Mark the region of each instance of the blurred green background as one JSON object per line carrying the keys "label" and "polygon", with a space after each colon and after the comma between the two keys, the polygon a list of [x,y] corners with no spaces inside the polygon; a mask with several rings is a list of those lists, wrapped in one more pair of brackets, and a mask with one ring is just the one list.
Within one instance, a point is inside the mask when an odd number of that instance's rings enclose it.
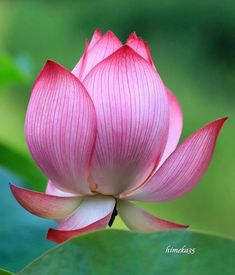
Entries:
{"label": "blurred green background", "polygon": [[[46,180],[33,163],[26,147],[24,135],[24,118],[32,84],[47,59],[53,59],[72,70],[83,51],[85,38],[90,38],[95,29],[99,28],[103,31],[112,30],[124,42],[130,32],[134,31],[148,41],[156,67],[165,83],[178,97],[184,113],[184,127],[181,141],[191,133],[210,121],[226,115],[229,117],[219,139],[214,157],[208,171],[198,186],[190,194],[171,202],[140,205],[160,217],[180,223],[189,224],[191,228],[225,235],[235,238],[235,181],[235,73],[235,2],[227,0],[221,1],[210,0],[198,1],[180,0],[176,1],[154,0],[136,1],[132,0],[120,1],[115,0],[83,1],[38,1],[0,1],[0,142],[0,164],[4,169],[0,170],[1,185],[5,187],[14,177],[10,174],[6,177],[6,169],[19,176],[18,182],[38,190],[44,190]],[[14,210],[10,211],[6,204],[1,202],[0,208],[3,220],[7,220],[8,226],[14,228]],[[14,252],[9,252],[9,263],[5,267],[18,269],[24,260],[18,259],[16,265]],[[25,211],[19,208],[7,190],[3,200],[12,200],[12,208],[19,210],[22,216],[20,224],[24,224]],[[124,228],[123,224],[117,219],[113,227]],[[17,246],[25,244],[19,235]],[[3,250],[3,240],[0,241],[0,250]],[[8,244],[14,242],[8,235]],[[44,224],[44,233],[49,224]],[[19,226],[18,235],[22,232]]]}

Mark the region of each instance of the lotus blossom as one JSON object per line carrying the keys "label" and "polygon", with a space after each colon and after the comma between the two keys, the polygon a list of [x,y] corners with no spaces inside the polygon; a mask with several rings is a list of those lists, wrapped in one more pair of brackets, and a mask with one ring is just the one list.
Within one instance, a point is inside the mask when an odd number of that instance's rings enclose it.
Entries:
{"label": "lotus blossom", "polygon": [[117,213],[130,230],[144,232],[173,229],[185,229],[187,226],[162,219],[150,214],[136,206],[132,201],[158,202],[176,199],[188,192],[197,184],[205,172],[211,160],[218,135],[226,118],[215,120],[194,133],[176,148],[182,131],[182,112],[176,96],[164,85],[153,63],[147,44],[133,32],[129,37],[125,45],[110,31],[103,35],[100,31],[96,30],[90,42],[86,44],[84,53],[72,72],[52,61],[47,61],[33,87],[27,111],[25,127],[26,140],[31,154],[35,162],[48,179],[48,183],[45,193],[36,192],[10,184],[11,189],[18,202],[26,209],[37,216],[55,220],[58,224],[58,229],[49,229],[47,239],[59,243],[79,234],[111,226]]}

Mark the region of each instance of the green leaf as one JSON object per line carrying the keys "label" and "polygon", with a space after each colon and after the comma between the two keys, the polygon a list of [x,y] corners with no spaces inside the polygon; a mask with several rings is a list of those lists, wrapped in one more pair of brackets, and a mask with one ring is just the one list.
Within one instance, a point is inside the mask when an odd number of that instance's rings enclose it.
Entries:
{"label": "green leaf", "polygon": [[[111,230],[106,230],[77,237],[47,252],[20,272],[19,275],[55,274],[59,275],[70,274],[103,274],[101,275],[110,274],[114,275],[127,274],[143,275],[154,274],[170,274],[179,275],[186,274],[197,275],[224,274],[229,275],[235,274],[235,263],[234,259],[235,251],[235,242],[226,238],[210,235],[189,231],[169,231],[147,234],[134,233],[125,231]],[[188,253],[166,253],[167,248],[187,249]],[[190,249],[195,252],[191,254],[189,253]]]}
{"label": "green leaf", "polygon": [[34,188],[39,191],[41,191],[45,190],[44,186],[45,188],[46,179],[42,173],[37,167],[34,162],[25,156],[15,151],[7,146],[6,145],[0,144],[0,166],[1,166],[5,167],[18,175],[20,175],[23,180],[30,186]]}
{"label": "green leaf", "polygon": [[0,267],[16,272],[20,270],[34,259],[53,246],[55,245],[45,239],[45,238],[48,227],[53,227],[55,226],[53,222],[39,218],[31,214],[21,207],[10,192],[9,181],[11,181],[20,186],[23,186],[23,180],[2,168],[0,168],[0,215],[1,219],[0,230]]}
{"label": "green leaf", "polygon": [[0,275],[13,275],[13,273],[0,268]]}

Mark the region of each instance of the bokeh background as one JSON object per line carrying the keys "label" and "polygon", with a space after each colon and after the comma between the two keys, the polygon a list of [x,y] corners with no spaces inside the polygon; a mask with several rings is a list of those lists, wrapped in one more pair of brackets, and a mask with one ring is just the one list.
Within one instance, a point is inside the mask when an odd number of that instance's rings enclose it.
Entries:
{"label": "bokeh background", "polygon": [[[44,190],[46,180],[34,164],[27,150],[24,135],[24,118],[32,84],[47,59],[53,59],[72,70],[83,51],[85,38],[90,38],[95,29],[99,28],[104,32],[111,29],[124,42],[130,32],[134,31],[148,41],[156,67],[167,86],[177,95],[182,106],[184,117],[184,127],[181,141],[186,137],[209,121],[225,116],[229,116],[219,139],[214,157],[209,169],[200,184],[190,193],[174,201],[161,203],[140,205],[159,216],[176,222],[190,225],[192,229],[220,234],[235,238],[235,123],[235,2],[227,0],[220,1],[210,0],[199,1],[179,0],[175,1],[157,0],[136,1],[132,0],[118,1],[119,0],[42,1],[22,0],[2,1],[0,3],[0,167],[0,212],[1,218],[0,241],[0,266],[16,271],[45,250],[53,245],[43,239],[49,223],[33,216],[19,207],[10,194],[8,186],[9,181],[38,190]],[[125,228],[118,218],[113,226],[117,228]]]}

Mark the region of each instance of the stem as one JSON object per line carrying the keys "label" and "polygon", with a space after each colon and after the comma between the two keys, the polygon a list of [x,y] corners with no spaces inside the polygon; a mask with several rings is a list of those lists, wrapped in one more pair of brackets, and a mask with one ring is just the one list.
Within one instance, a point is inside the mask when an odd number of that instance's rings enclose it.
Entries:
{"label": "stem", "polygon": [[117,202],[116,202],[113,210],[112,215],[108,224],[109,226],[110,227],[111,227],[115,219],[115,218],[118,214],[118,212],[116,208],[117,204]]}

